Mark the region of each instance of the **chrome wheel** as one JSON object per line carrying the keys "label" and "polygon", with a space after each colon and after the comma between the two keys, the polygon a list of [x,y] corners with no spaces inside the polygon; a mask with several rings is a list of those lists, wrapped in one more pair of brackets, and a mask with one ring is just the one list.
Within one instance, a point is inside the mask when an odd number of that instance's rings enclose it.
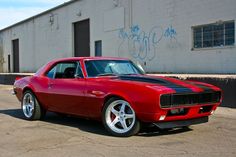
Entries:
{"label": "chrome wheel", "polygon": [[30,118],[33,116],[35,104],[33,96],[29,93],[26,93],[23,98],[22,107],[23,112],[25,116],[25,117]]}
{"label": "chrome wheel", "polygon": [[109,128],[113,131],[118,134],[123,134],[129,132],[133,127],[136,121],[136,118],[134,110],[132,108],[128,102],[123,100],[116,100],[111,103],[110,103],[105,112],[105,122]]}

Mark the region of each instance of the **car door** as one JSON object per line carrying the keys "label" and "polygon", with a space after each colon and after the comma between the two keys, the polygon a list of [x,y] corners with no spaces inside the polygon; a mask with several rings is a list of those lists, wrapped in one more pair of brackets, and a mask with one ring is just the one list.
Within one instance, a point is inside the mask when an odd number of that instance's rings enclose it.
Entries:
{"label": "car door", "polygon": [[57,64],[46,74],[49,78],[48,85],[48,90],[49,104],[48,106],[49,110],[62,113],[73,114],[77,115],[86,116],[87,115],[87,111],[85,101],[85,92],[86,86],[85,82],[79,62],[62,62]]}

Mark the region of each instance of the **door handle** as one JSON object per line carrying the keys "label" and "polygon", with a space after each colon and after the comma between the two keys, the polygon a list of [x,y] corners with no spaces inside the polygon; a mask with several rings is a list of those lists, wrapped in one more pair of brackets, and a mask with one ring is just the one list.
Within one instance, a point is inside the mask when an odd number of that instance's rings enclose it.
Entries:
{"label": "door handle", "polygon": [[88,91],[88,94],[98,97],[104,95],[105,93],[101,91]]}

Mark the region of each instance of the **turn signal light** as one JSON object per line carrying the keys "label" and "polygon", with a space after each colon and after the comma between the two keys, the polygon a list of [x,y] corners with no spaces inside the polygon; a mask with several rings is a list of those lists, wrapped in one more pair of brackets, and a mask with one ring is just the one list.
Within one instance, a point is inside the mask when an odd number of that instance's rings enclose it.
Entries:
{"label": "turn signal light", "polygon": [[160,116],[159,120],[162,121],[164,120],[166,116],[165,115],[161,115],[163,116]]}

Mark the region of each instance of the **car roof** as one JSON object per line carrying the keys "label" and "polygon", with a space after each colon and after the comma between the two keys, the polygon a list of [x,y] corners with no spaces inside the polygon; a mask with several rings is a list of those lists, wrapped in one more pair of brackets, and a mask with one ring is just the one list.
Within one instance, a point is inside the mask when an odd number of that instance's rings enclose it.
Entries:
{"label": "car roof", "polygon": [[57,62],[72,61],[87,60],[130,60],[126,58],[111,57],[69,57],[71,58],[66,58],[56,59],[51,62]]}
{"label": "car roof", "polygon": [[41,68],[34,74],[37,76],[42,75],[53,65],[59,62],[64,62],[77,61],[92,60],[130,60],[126,58],[110,57],[69,57],[71,58],[67,58],[55,59],[51,61]]}

